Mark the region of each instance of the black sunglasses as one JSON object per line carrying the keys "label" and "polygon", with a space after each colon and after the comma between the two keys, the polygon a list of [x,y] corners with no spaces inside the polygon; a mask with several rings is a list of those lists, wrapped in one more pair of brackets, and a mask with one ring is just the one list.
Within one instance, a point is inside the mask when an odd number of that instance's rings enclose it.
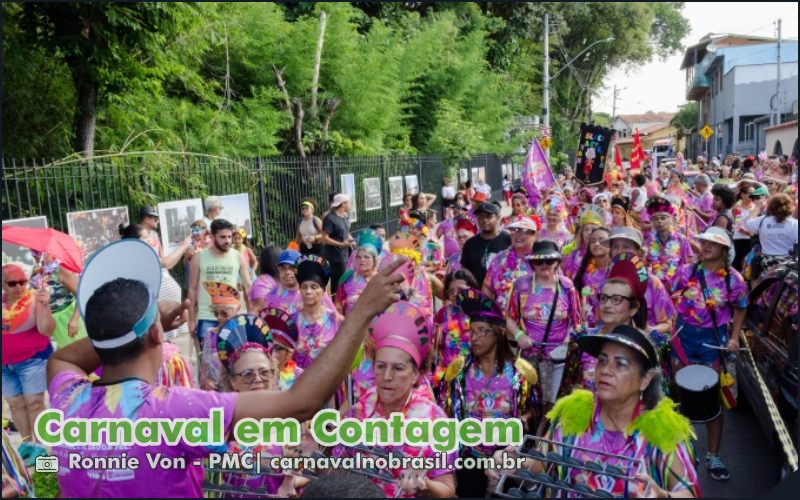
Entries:
{"label": "black sunglasses", "polygon": [[28,284],[28,280],[27,279],[25,280],[9,281],[5,282],[6,285],[11,288],[21,285],[23,286]]}
{"label": "black sunglasses", "polygon": [[559,261],[556,259],[543,259],[541,260],[533,260],[533,264],[536,265],[551,265]]}

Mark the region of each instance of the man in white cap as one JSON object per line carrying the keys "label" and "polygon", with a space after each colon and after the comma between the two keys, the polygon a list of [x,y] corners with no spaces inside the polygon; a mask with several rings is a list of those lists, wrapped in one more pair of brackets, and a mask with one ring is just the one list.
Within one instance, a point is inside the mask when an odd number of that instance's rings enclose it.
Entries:
{"label": "man in white cap", "polygon": [[332,297],[336,294],[340,278],[345,272],[350,248],[355,248],[355,241],[349,232],[349,227],[347,216],[350,209],[350,198],[345,194],[335,194],[331,207],[331,211],[324,217],[322,232],[323,252],[330,265],[331,271],[330,284]]}
{"label": "man in white cap", "polygon": [[[696,237],[702,243],[698,263],[684,265],[673,280],[672,293],[678,294],[676,330],[678,334],[673,341],[673,369],[676,374],[684,366],[691,364],[704,364],[721,371],[724,367],[726,360],[725,350],[732,355],[739,351],[739,340],[748,302],[748,290],[743,278],[731,265],[734,257],[733,245],[729,233],[720,227],[712,226]],[[705,463],[711,477],[716,480],[728,480],[730,473],[719,457],[723,426],[723,414],[721,410],[719,415],[706,423],[708,439],[708,450]]]}
{"label": "man in white cap", "polygon": [[538,217],[534,219],[530,217],[520,217],[503,228],[511,235],[511,247],[499,253],[490,263],[482,285],[482,292],[494,301],[502,311],[506,309],[512,286],[515,280],[533,273],[533,269],[529,263],[528,258],[537,239],[537,234],[540,228]]}
{"label": "man in white cap", "polygon": [[[149,420],[151,432],[158,419],[211,419],[211,410],[219,410],[223,434],[217,443],[212,429],[206,446],[189,445],[179,434],[174,445],[108,444],[109,433],[100,433],[102,444],[55,444],[64,435],[53,424],[39,424],[45,442],[55,442],[52,450],[62,465],[58,473],[62,496],[68,498],[129,498],[201,497],[203,472],[201,461],[217,448],[224,449],[236,424],[245,419],[290,418],[305,422],[326,404],[345,378],[372,318],[398,299],[403,275],[391,273],[408,260],[402,258],[374,276],[334,338],[318,358],[287,391],[208,392],[180,387],[167,388],[158,384],[158,372],[162,362],[163,329],[175,327],[174,314],[160,316],[157,298],[161,276],[160,262],[155,253],[143,242],[131,239],[111,244],[97,252],[86,265],[78,289],[78,302],[86,324],[88,337],[56,352],[49,360],[47,370],[51,408],[62,412],[64,417],[86,419],[101,425],[109,419],[128,419],[135,426]],[[71,454],[78,454],[82,459],[137,458],[138,468],[126,467],[105,470],[69,466]],[[151,467],[148,456],[156,453],[167,459],[184,458],[186,468]],[[102,377],[92,384],[88,376],[98,368],[102,367]],[[121,262],[136,262],[135,266],[118,265]]]}
{"label": "man in white cap", "polygon": [[[668,291],[660,280],[644,268],[643,272],[647,272],[647,285],[645,295],[648,313],[647,317],[648,327],[663,333],[672,333],[672,319],[675,314],[675,309]],[[645,267],[641,254],[643,242],[642,232],[634,228],[623,227],[613,228],[609,237],[600,243],[609,247],[612,259],[611,266],[621,259],[627,260],[631,259]]]}

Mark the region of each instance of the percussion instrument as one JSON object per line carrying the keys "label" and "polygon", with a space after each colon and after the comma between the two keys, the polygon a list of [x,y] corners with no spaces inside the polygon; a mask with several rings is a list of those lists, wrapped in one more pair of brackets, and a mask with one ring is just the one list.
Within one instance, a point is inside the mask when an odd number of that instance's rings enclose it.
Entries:
{"label": "percussion instrument", "polygon": [[[518,451],[518,455],[540,461],[544,467],[544,472],[534,474],[527,470],[522,470],[507,474],[502,474],[494,491],[494,496],[505,498],[539,498],[565,496],[584,498],[612,498],[612,494],[602,490],[594,489],[584,483],[573,483],[570,472],[576,470],[594,474],[600,474],[638,484],[636,474],[643,469],[643,462],[633,458],[554,441],[536,436],[526,435]],[[600,461],[585,461],[572,457],[573,451],[582,451],[589,452],[600,457]],[[539,450],[556,445],[563,453],[545,453]],[[566,480],[560,479],[558,467],[564,467],[568,470],[564,476]],[[615,459],[619,465],[605,464],[608,459]]]}
{"label": "percussion instrument", "polygon": [[719,375],[715,370],[707,366],[695,364],[683,367],[675,374],[675,382],[678,389],[678,395],[680,402],[680,412],[692,421],[700,423],[714,420],[719,416],[722,410],[719,395]]}

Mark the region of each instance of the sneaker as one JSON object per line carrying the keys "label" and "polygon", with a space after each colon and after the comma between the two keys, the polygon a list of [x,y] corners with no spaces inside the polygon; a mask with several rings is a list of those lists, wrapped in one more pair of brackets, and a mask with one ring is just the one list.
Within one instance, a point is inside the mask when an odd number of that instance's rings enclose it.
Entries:
{"label": "sneaker", "polygon": [[723,480],[727,480],[731,477],[728,468],[724,464],[719,456],[720,455],[712,455],[708,454],[706,457],[706,467],[710,474],[711,478],[719,481]]}

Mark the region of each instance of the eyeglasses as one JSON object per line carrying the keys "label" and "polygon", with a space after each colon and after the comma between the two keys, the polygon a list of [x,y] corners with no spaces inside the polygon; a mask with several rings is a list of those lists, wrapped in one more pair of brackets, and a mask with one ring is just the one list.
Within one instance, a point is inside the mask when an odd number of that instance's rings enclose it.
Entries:
{"label": "eyeglasses", "polygon": [[605,304],[610,300],[613,305],[620,305],[624,299],[629,301],[633,300],[632,297],[625,296],[616,294],[612,295],[602,294],[602,293],[598,296],[600,304]]}
{"label": "eyeglasses", "polygon": [[473,327],[470,330],[470,335],[477,337],[485,337],[493,334],[493,329],[490,327],[477,328]]}
{"label": "eyeglasses", "polygon": [[11,288],[22,285],[23,286],[27,285],[28,284],[28,280],[26,278],[25,280],[9,281],[5,282],[6,285]]}
{"label": "eyeglasses", "polygon": [[771,186],[776,184],[775,182],[771,181],[764,181],[764,184],[768,186]]}
{"label": "eyeglasses", "polygon": [[525,235],[531,235],[535,234],[535,231],[520,228],[514,227],[506,229],[508,232],[513,234],[517,233],[521,233]]}
{"label": "eyeglasses", "polygon": [[272,379],[275,375],[276,369],[267,369],[263,368],[258,370],[248,369],[236,374],[236,376],[240,377],[246,384],[252,384],[255,380],[257,375],[262,380],[268,381]]}
{"label": "eyeglasses", "polygon": [[534,260],[533,263],[534,267],[539,265],[544,266],[549,266],[559,261],[556,259],[545,259],[543,260]]}

